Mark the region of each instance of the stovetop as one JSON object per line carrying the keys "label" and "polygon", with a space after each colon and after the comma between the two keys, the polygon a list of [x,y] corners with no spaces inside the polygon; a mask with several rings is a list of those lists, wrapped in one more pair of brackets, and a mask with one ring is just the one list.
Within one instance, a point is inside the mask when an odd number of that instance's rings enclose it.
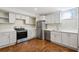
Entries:
{"label": "stovetop", "polygon": [[24,28],[16,28],[14,29],[18,32],[23,32],[28,31]]}

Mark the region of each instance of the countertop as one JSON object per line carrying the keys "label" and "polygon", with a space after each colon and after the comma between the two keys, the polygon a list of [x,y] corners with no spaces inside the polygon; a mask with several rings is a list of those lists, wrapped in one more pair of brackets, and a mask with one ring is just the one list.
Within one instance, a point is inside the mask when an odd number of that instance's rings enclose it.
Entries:
{"label": "countertop", "polygon": [[0,28],[0,32],[7,32],[16,31],[13,29],[3,29],[1,30]]}
{"label": "countertop", "polygon": [[78,31],[76,30],[57,30],[49,29],[45,29],[43,30],[50,31],[55,31],[62,32],[73,33],[78,33]]}

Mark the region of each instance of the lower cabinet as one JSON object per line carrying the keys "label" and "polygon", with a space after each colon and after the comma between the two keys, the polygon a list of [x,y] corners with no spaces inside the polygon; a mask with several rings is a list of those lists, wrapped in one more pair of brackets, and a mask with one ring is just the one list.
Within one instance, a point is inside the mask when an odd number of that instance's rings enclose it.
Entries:
{"label": "lower cabinet", "polygon": [[14,43],[16,43],[16,32],[15,31],[12,31],[8,32],[0,32],[0,48],[9,46]]}
{"label": "lower cabinet", "polygon": [[27,40],[31,39],[36,37],[36,30],[34,29],[28,29],[27,32],[28,30]]}
{"label": "lower cabinet", "polygon": [[0,47],[5,45],[9,44],[9,33],[7,32],[1,32],[0,35]]}
{"label": "lower cabinet", "polygon": [[56,31],[52,31],[51,34],[51,41],[54,42],[58,43],[62,43],[61,34],[61,32]]}
{"label": "lower cabinet", "polygon": [[75,33],[62,33],[62,43],[67,46],[74,48],[78,48],[77,45],[77,34]]}
{"label": "lower cabinet", "polygon": [[10,33],[10,38],[9,43],[16,43],[16,33],[17,32],[13,31],[11,32]]}
{"label": "lower cabinet", "polygon": [[72,33],[64,32],[52,31],[51,32],[51,37],[50,35],[51,39],[50,37],[51,42],[57,43],[64,46],[75,49],[78,49],[78,34],[76,33]]}

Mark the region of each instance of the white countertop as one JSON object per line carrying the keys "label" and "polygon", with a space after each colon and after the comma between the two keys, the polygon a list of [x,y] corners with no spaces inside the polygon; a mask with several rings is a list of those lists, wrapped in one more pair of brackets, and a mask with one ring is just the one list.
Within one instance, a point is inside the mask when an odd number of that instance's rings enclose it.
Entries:
{"label": "white countertop", "polygon": [[[6,32],[15,31],[12,27],[12,29],[5,28],[7,29],[0,29],[0,32]],[[27,30],[35,30],[37,28],[24,28]]]}
{"label": "white countertop", "polygon": [[73,33],[78,33],[78,31],[76,30],[61,30],[61,32]]}
{"label": "white countertop", "polygon": [[[49,29],[45,29],[43,30],[50,31],[58,31],[63,32],[74,33],[78,33],[78,31],[76,30],[59,30]],[[5,32],[16,31],[14,29],[0,29],[0,32]],[[37,28],[29,28],[29,30],[32,30]]]}
{"label": "white countertop", "polygon": [[43,30],[49,31],[53,31],[53,29],[45,29]]}
{"label": "white countertop", "polygon": [[16,31],[14,29],[0,29],[0,32],[5,32]]}
{"label": "white countertop", "polygon": [[78,31],[76,30],[59,30],[49,29],[45,29],[43,30],[50,31],[58,31],[63,32],[74,33],[78,33]]}

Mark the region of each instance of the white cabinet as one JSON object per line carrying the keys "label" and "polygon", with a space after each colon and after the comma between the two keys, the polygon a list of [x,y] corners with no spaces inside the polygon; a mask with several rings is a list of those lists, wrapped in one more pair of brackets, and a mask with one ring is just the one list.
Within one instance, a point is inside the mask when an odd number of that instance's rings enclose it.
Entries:
{"label": "white cabinet", "polygon": [[25,20],[25,24],[34,24],[33,19],[32,17],[27,16]]}
{"label": "white cabinet", "polygon": [[58,43],[62,45],[74,48],[78,49],[76,48],[78,48],[77,43],[78,45],[78,39],[77,35],[79,34],[75,33],[72,33],[64,32],[52,31],[51,32],[51,42]]}
{"label": "white cabinet", "polygon": [[31,23],[30,22],[30,17],[26,17],[25,22],[27,24]]}
{"label": "white cabinet", "polygon": [[40,20],[46,20],[46,16],[42,15],[44,16],[40,16],[39,19]]}
{"label": "white cabinet", "polygon": [[10,31],[10,43],[15,43],[16,41],[16,31],[12,31],[11,33]]}
{"label": "white cabinet", "polygon": [[26,30],[28,31],[28,38],[26,39],[31,39],[36,37],[36,30],[34,29],[30,29]]}
{"label": "white cabinet", "polygon": [[26,18],[26,16],[25,15],[17,14],[16,15],[16,19],[18,19],[25,20]]}
{"label": "white cabinet", "polygon": [[31,38],[35,38],[36,36],[36,30],[34,29],[32,29],[32,33],[31,31],[32,35]]}
{"label": "white cabinet", "polygon": [[56,23],[60,23],[60,16],[59,12],[54,12],[56,13],[46,15],[46,23],[49,24]]}
{"label": "white cabinet", "polygon": [[62,33],[62,43],[67,46],[74,48],[77,48],[77,34],[75,33]]}
{"label": "white cabinet", "polygon": [[10,31],[8,32],[0,32],[0,48],[5,47],[12,45],[16,43],[16,31]]}
{"label": "white cabinet", "polygon": [[40,17],[40,15],[36,17],[36,21],[45,20],[46,20],[46,16],[45,15],[41,15]]}
{"label": "white cabinet", "polygon": [[9,44],[9,33],[7,32],[1,32],[0,35],[0,46],[3,46]]}
{"label": "white cabinet", "polygon": [[16,14],[16,19],[21,19],[21,15],[20,14]]}
{"label": "white cabinet", "polygon": [[51,34],[51,41],[54,42],[58,43],[62,43],[61,34],[61,32],[56,31],[52,31]]}
{"label": "white cabinet", "polygon": [[46,16],[47,20],[46,18],[46,23],[54,23],[54,20],[52,15],[48,15]]}
{"label": "white cabinet", "polygon": [[25,15],[21,15],[21,19],[25,20],[26,18],[26,16]]}
{"label": "white cabinet", "polygon": [[15,14],[13,13],[9,13],[9,23],[15,23]]}

